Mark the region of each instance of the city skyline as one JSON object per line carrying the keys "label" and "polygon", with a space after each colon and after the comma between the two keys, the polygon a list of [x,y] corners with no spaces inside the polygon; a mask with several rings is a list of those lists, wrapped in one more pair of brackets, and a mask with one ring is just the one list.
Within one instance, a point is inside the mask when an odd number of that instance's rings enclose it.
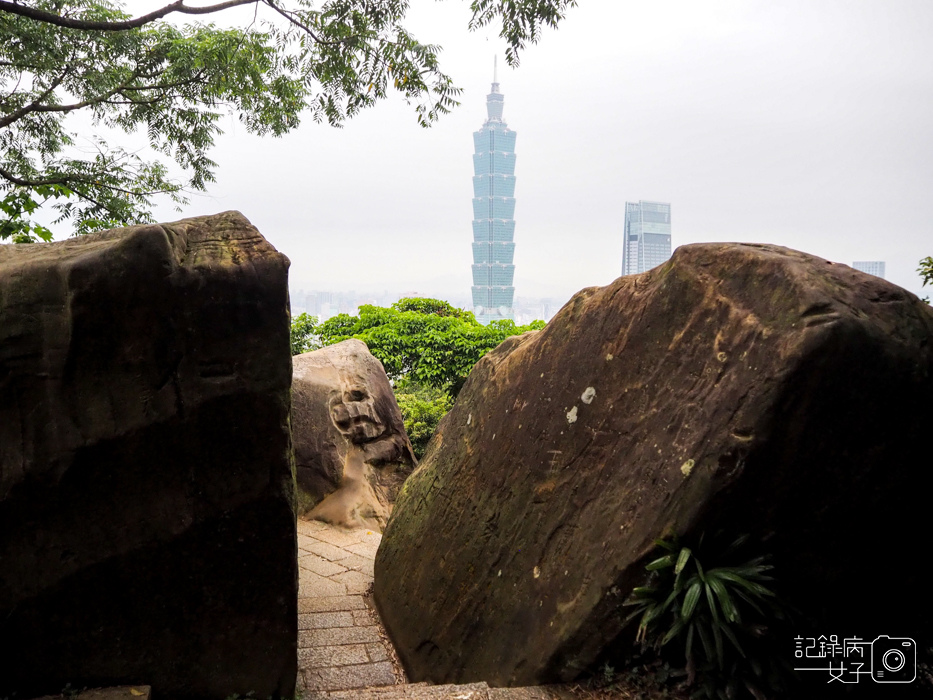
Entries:
{"label": "city skyline", "polygon": [[[854,260],[886,260],[886,279],[924,297],[929,294],[916,271],[920,259],[932,254],[933,133],[926,123],[933,104],[933,3],[911,0],[859,2],[857,12],[840,0],[770,4],[725,2],[614,3],[591,0],[571,9],[558,30],[544,29],[539,42],[522,51],[519,69],[499,64],[499,79],[508,97],[507,122],[521,132],[514,284],[517,296],[567,298],[584,287],[609,284],[620,274],[624,199],[663,200],[677,206],[675,245],[728,241],[777,244],[846,264]],[[460,106],[428,130],[417,125],[413,108],[398,96],[365,110],[337,130],[307,120],[281,139],[249,136],[235,118],[220,120],[224,133],[211,155],[218,163],[217,180],[180,212],[167,205],[154,211],[156,221],[169,221],[232,209],[240,210],[291,262],[290,276],[297,287],[358,290],[409,289],[437,298],[468,294],[471,284],[469,223],[472,134],[483,121],[493,56],[504,49],[495,26],[468,33],[469,4],[413,1],[408,26],[418,40],[442,45],[441,65],[461,88]]]}
{"label": "city skyline", "polygon": [[497,80],[497,59],[494,58],[493,82],[486,101],[487,117],[481,129],[473,133],[474,148],[473,207],[473,254],[471,295],[474,314],[480,323],[486,324],[496,320],[514,320],[514,235],[516,134],[503,119],[504,99]]}

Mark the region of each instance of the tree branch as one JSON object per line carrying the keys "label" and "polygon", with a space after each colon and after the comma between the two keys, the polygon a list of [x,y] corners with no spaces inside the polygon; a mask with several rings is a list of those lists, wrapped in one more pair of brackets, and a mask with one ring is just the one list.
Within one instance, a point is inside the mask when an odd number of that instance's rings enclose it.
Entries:
{"label": "tree branch", "polygon": [[292,16],[293,13],[287,11],[279,7],[274,0],[262,0],[266,4],[292,24],[304,31],[311,36],[314,41],[319,44],[330,45],[342,43],[338,41],[324,41],[317,36],[312,29]]}
{"label": "tree branch", "polygon": [[57,14],[18,4],[9,0],[0,0],[0,11],[65,28],[100,31],[123,31],[138,28],[173,13],[197,15],[215,13],[234,7],[256,3],[261,0],[230,0],[203,7],[191,7],[184,4],[184,0],[179,0],[145,15],[129,20],[109,22],[103,21],[84,20],[61,16]]}
{"label": "tree branch", "polygon": [[[4,128],[31,112],[36,111],[53,111],[51,110],[41,110],[42,105],[40,104],[44,99],[48,98],[61,83],[71,70],[70,63],[51,83],[47,89],[31,103],[16,110],[0,120],[0,128]],[[62,111],[70,111],[68,110],[59,110]],[[20,84],[18,80],[17,86]]]}
{"label": "tree branch", "polygon": [[[58,185],[73,188],[78,184],[86,184],[96,183],[94,175],[74,175],[34,180],[20,178],[4,168],[0,168],[0,176],[12,184],[20,187],[33,188],[44,186]],[[111,184],[100,184],[99,186],[104,189],[129,195],[146,196],[179,192],[185,189],[181,186],[154,190],[138,191],[130,190]],[[80,192],[75,189],[75,193],[103,207],[100,203],[88,196],[86,192]]]}
{"label": "tree branch", "polygon": [[0,166],[0,177],[17,186],[32,188],[48,185],[68,185],[77,178],[47,178],[40,180],[28,180],[20,178]]}

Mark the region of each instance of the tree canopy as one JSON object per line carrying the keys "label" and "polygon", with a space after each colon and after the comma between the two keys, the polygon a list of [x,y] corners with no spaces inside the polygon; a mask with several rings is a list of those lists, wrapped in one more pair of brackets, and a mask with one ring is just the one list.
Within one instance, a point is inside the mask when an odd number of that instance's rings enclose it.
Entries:
{"label": "tree canopy", "polygon": [[366,305],[360,307],[358,316],[340,314],[317,325],[306,315],[299,316],[293,323],[292,347],[294,353],[297,348],[311,349],[355,338],[365,342],[373,355],[382,362],[388,376],[395,382],[403,380],[443,390],[455,396],[472,368],[481,357],[509,336],[545,327],[542,320],[521,327],[510,321],[498,321],[486,326],[479,323],[472,313],[456,308],[442,300],[419,298],[404,298],[389,307]]}
{"label": "tree canopy", "polygon": [[[149,220],[154,196],[165,195],[181,206],[191,191],[203,190],[214,178],[215,163],[209,156],[223,114],[234,113],[251,133],[279,136],[296,127],[304,116],[336,126],[396,90],[413,106],[419,122],[426,127],[457,105],[458,89],[438,65],[439,46],[421,43],[404,28],[408,0],[231,0],[195,7],[178,0],[136,18],[112,0],[0,0],[0,240],[27,241],[52,238],[49,230],[33,221],[35,212],[49,203],[61,222],[70,221],[76,233]],[[528,42],[536,42],[544,26],[556,26],[576,0],[472,0],[471,30],[501,20],[507,60],[516,66],[519,52]],[[180,17],[207,17],[244,5],[254,10],[247,26],[223,27],[201,21],[180,25],[167,21]],[[149,157],[113,141],[112,131],[141,133],[153,151]],[[84,112],[103,133],[79,135],[68,121],[69,114]]]}

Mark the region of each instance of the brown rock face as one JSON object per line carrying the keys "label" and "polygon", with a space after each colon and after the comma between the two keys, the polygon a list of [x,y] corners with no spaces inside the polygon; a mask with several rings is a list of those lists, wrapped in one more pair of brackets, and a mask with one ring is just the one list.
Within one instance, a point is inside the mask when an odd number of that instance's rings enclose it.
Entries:
{"label": "brown rock face", "polygon": [[116,229],[52,244],[0,246],[0,641],[0,697],[58,693],[67,684],[77,688],[147,683],[159,697],[220,699],[254,690],[258,697],[294,693],[297,664],[297,580],[295,511],[288,422],[290,370],[286,260],[237,211],[173,223]]}
{"label": "brown rock face", "polygon": [[735,534],[769,535],[780,590],[828,629],[860,630],[869,640],[880,634],[930,640],[933,606],[918,559],[926,546],[931,488],[929,427],[933,424],[933,311],[910,293],[880,279],[794,251],[767,245],[714,244],[679,247],[667,265],[581,292],[541,331],[508,340],[476,366],[420,465],[404,485],[375,560],[375,599],[412,680],[520,685],[574,678],[608,648],[634,638],[634,629],[622,630],[624,598],[644,580],[644,567],[654,539],[674,533],[685,537],[720,528]]}
{"label": "brown rock face", "polygon": [[412,470],[415,460],[398,405],[382,364],[371,354],[363,341],[352,339],[293,357],[292,418],[298,488],[303,492],[302,502],[309,502],[307,517],[347,527],[368,527],[382,531],[402,483]]}

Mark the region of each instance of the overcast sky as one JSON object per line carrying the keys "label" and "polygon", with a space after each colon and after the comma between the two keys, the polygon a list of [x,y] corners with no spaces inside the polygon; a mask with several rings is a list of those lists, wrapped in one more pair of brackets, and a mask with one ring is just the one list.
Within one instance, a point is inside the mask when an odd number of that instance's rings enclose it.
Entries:
{"label": "overcast sky", "polygon": [[[417,125],[413,110],[397,98],[380,104],[338,130],[309,121],[282,139],[253,137],[231,119],[215,151],[219,177],[207,196],[195,196],[185,216],[240,209],[291,262],[292,286],[307,289],[416,291],[433,297],[469,296],[471,260],[472,132],[482,126],[496,52],[508,126],[517,131],[515,288],[517,296],[553,296],[563,301],[582,287],[607,284],[620,274],[624,202],[648,199],[671,202],[673,246],[704,241],[755,241],[790,246],[834,261],[885,260],[888,279],[919,294],[918,259],[933,253],[933,3],[928,0],[782,0],[778,2],[581,0],[561,25],[523,53],[519,69],[505,68],[497,27],[469,34],[467,1],[412,0],[409,26],[419,40],[442,45],[441,64],[463,90],[460,107],[428,131]],[[162,220],[181,218],[168,207],[157,212]]]}

